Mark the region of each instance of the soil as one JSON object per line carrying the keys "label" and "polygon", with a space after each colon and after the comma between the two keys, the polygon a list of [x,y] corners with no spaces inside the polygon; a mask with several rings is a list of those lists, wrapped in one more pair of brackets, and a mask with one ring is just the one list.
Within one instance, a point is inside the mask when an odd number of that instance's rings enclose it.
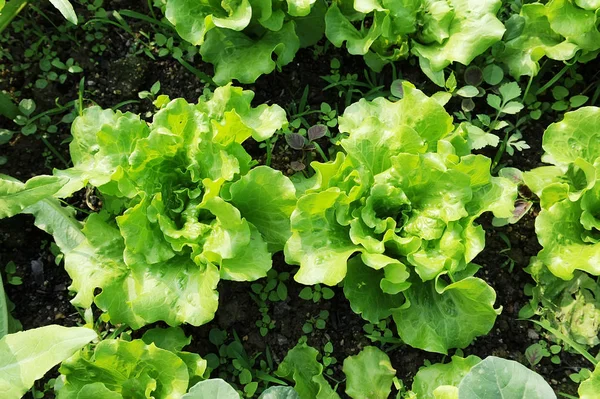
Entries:
{"label": "soil", "polygon": [[[260,315],[257,304],[249,297],[250,283],[220,282],[220,306],[214,321],[199,328],[183,327],[194,339],[187,349],[204,355],[218,350],[208,340],[210,329],[216,328],[237,333],[249,355],[263,353],[269,348],[277,364],[304,334],[302,328],[306,320],[327,309],[330,315],[325,328],[309,335],[308,343],[320,350],[330,340],[334,346],[333,356],[339,361],[332,366],[332,381],[342,381],[338,392],[343,392],[342,360],[373,343],[364,335],[363,326],[367,323],[352,311],[340,287],[332,287],[336,295],[329,301],[322,300],[317,304],[299,298],[298,293],[304,287],[292,281],[287,282],[289,294],[287,301],[270,303],[269,313],[276,325],[263,339],[254,324]],[[535,208],[516,225],[498,228],[492,226],[489,216],[480,220],[487,232],[485,249],[474,261],[483,267],[479,274],[497,291],[497,305],[503,308],[491,333],[478,339],[462,352],[483,357],[494,355],[528,364],[523,354],[528,346],[545,337],[531,322],[517,320],[519,309],[529,300],[523,293],[524,285],[533,281],[523,269],[539,250],[534,228]],[[71,57],[79,61],[85,72],[85,97],[104,107],[111,107],[124,101],[137,100],[137,92],[148,89],[158,79],[161,83],[161,94],[195,101],[206,85],[171,57],[151,59],[142,53],[136,54],[139,44],[131,35],[111,25],[106,25],[103,42],[108,47],[100,56],[91,51],[92,44],[82,39],[79,47],[67,42],[54,42],[61,59]],[[52,237],[37,229],[31,216],[21,215],[0,221],[0,266],[14,262],[23,285],[5,285],[8,296],[16,305],[14,316],[28,329],[53,323],[70,326],[81,322],[81,316],[69,302],[69,277],[62,267],[56,265],[50,249]],[[256,92],[255,103],[279,104],[288,110],[309,86],[308,103],[316,110],[323,101],[343,112],[344,101],[336,89],[323,90],[329,84],[321,77],[331,74],[330,59],[336,56],[341,62],[340,74],[355,73],[362,77],[366,67],[361,58],[348,55],[344,50],[328,48],[324,57],[310,49],[301,50],[293,62],[281,71],[259,78],[255,84],[244,86]],[[64,166],[37,136],[16,135],[9,144],[0,146],[0,155],[7,156],[8,162],[0,167],[0,172],[23,180]],[[53,84],[42,92],[25,88],[36,71],[5,73],[0,82],[0,88],[10,92],[21,91],[20,98],[34,98],[41,110],[53,107],[51,99],[59,98],[62,104],[77,98],[79,77],[71,75],[64,84]],[[562,351],[560,365],[555,365],[545,358],[534,368],[559,392],[575,395],[577,386],[567,376],[586,366],[581,357]],[[439,362],[446,357],[398,345],[384,344],[399,378],[409,387],[416,372],[426,361]],[[552,118],[548,117],[529,127],[527,142],[532,148],[512,157],[505,156],[502,163],[525,170],[538,166],[541,154],[541,135]],[[271,166],[288,174],[293,173],[291,162],[304,160],[306,153],[290,150],[281,139],[274,148]],[[398,64],[404,76],[430,95],[437,91],[415,67],[406,62]],[[47,139],[64,158],[68,159],[69,126],[63,123],[56,134],[48,134]],[[10,53],[17,63],[23,60],[25,47],[17,45],[24,40],[16,33],[11,33]],[[25,17],[47,33],[55,29],[46,19],[31,11],[25,11]],[[149,100],[125,104],[120,110],[144,114],[153,108]],[[256,144],[249,144],[248,149],[260,163],[266,162],[266,153]],[[282,254],[276,254],[273,267],[278,271],[292,271],[293,267],[285,264]],[[105,1],[105,10],[130,8],[129,1]],[[133,31],[152,31],[148,24],[135,20],[128,20]],[[195,67],[210,74],[212,66],[201,63],[196,56]],[[391,84],[391,71],[388,67],[382,74],[385,88]],[[43,10],[60,25],[60,17],[50,8]],[[73,201],[78,207],[85,208],[86,202],[78,195]],[[501,252],[507,247],[500,234],[510,239],[512,250]],[[512,271],[503,263],[510,257],[515,262]],[[136,11],[147,14],[146,5],[139,2]],[[9,121],[0,118],[0,127],[13,128]],[[330,145],[326,137],[318,142],[327,149]],[[92,17],[86,9],[77,9],[78,13]],[[307,117],[309,123],[317,123],[316,118]],[[495,150],[484,152],[493,158]],[[73,35],[84,35],[80,31],[72,30]],[[38,389],[43,387],[43,381],[37,383]]]}

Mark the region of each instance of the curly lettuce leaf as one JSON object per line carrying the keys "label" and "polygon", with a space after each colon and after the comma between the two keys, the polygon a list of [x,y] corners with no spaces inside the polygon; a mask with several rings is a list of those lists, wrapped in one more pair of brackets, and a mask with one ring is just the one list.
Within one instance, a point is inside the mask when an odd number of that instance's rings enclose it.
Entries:
{"label": "curly lettuce leaf", "polygon": [[[503,51],[496,57],[500,61],[506,63],[512,76],[517,79],[523,75],[536,76],[540,69],[539,62],[544,56],[559,61],[572,59],[579,48],[576,44],[570,42],[553,30],[548,17],[548,7],[542,3],[524,4],[519,15],[523,18],[524,27],[522,33],[506,42]],[[575,27],[579,23],[574,23]]]}
{"label": "curly lettuce leaf", "polygon": [[573,202],[565,200],[554,204],[548,209],[543,210],[536,219],[536,233],[539,241],[543,248],[538,255],[538,259],[546,265],[553,274],[565,280],[571,279],[575,270],[582,270],[595,275],[600,275],[600,238],[597,233],[585,229],[581,222],[582,211],[579,202]]}
{"label": "curly lettuce leaf", "polygon": [[583,9],[572,1],[564,0],[552,0],[547,5],[547,14],[551,29],[565,38],[570,42],[575,44],[584,51],[595,51],[600,49],[600,32],[598,29],[598,20],[596,13],[600,6],[599,4],[595,4],[594,10],[589,3],[587,7],[593,9]]}
{"label": "curly lettuce leaf", "polygon": [[434,32],[444,32],[435,36],[435,42],[418,43],[419,38],[413,43],[412,52],[418,56],[426,59],[434,72],[439,71],[454,62],[458,62],[464,65],[469,65],[474,58],[483,53],[495,43],[501,40],[505,30],[504,26],[496,16],[501,4],[500,0],[450,0],[446,2],[426,2],[425,16],[435,15],[438,11],[440,3],[446,6],[442,10],[442,17],[432,20],[439,23],[434,25],[430,19],[425,25],[425,34],[428,28]]}
{"label": "curly lettuce leaf", "polygon": [[600,146],[597,142],[599,136],[597,127],[600,122],[600,109],[596,107],[585,107],[576,111],[566,113],[563,121],[551,124],[544,133],[543,147],[546,152],[541,159],[555,165],[543,167],[524,173],[524,181],[540,197],[542,210],[536,220],[536,233],[543,248],[538,255],[538,260],[548,267],[553,274],[565,280],[572,279],[576,270],[582,270],[595,275],[600,275],[600,236],[597,229],[600,224]]}
{"label": "curly lettuce leaf", "polygon": [[141,340],[134,340],[130,342],[114,339],[101,341],[93,350],[82,350],[69,359],[63,362],[59,370],[61,375],[55,386],[58,399],[74,399],[84,397],[89,394],[109,391],[119,395],[114,397],[128,396],[145,398],[154,397],[169,399],[179,398],[187,392],[190,376],[186,364],[174,353],[157,347],[153,344],[147,345]]}
{"label": "curly lettuce leaf", "polygon": [[241,31],[249,24],[252,17],[252,8],[249,0],[225,0],[219,3],[208,0],[168,0],[166,3],[165,15],[169,22],[175,26],[178,34],[184,39],[195,45],[200,45],[204,43],[205,37],[208,32],[215,27],[224,28],[236,31]]}
{"label": "curly lettuce leaf", "polygon": [[579,157],[591,164],[595,163],[596,159],[600,157],[600,131],[598,127],[600,123],[600,108],[596,107],[583,107],[575,111],[566,113],[562,121],[550,124],[544,133],[542,145],[545,152],[542,158],[544,162],[553,164],[559,166],[565,166],[576,161]]}
{"label": "curly lettuce leaf", "polygon": [[537,257],[533,257],[529,265],[525,270],[536,280],[536,286],[530,288],[529,293],[532,297],[528,305],[519,311],[522,317],[529,317],[534,314],[539,315],[542,320],[547,320],[552,327],[579,344],[592,347],[600,343],[600,284],[584,272],[575,272],[573,279],[566,281],[553,275]]}
{"label": "curly lettuce leaf", "polygon": [[[77,292],[71,303],[87,309],[93,301],[101,309],[107,312],[113,323],[126,323],[135,329],[158,320],[163,320],[172,326],[187,322],[193,325],[200,325],[212,320],[218,304],[218,295],[216,288],[219,278],[219,271],[212,263],[202,267],[195,264],[187,257],[178,255],[168,261],[155,264],[147,264],[144,258],[134,257],[129,265],[123,260],[124,242],[118,229],[102,220],[102,216],[93,214],[89,217],[82,231],[87,239],[72,251],[65,254],[65,268],[73,280],[70,290]],[[101,288],[102,292],[94,298],[95,288]],[[159,291],[161,296],[155,295]]]}
{"label": "curly lettuce leaf", "polygon": [[[406,266],[400,264],[397,269],[389,266],[380,271],[367,266],[362,262],[360,257],[356,256],[349,261],[347,265],[348,268],[346,277],[344,281],[344,295],[348,300],[353,311],[358,314],[371,323],[375,324],[384,319],[390,316],[395,308],[399,308],[404,302],[404,298],[400,295],[395,295],[401,290],[409,288],[411,284],[407,281],[409,276]],[[395,289],[391,292],[384,290],[386,282]]]}
{"label": "curly lettuce leaf", "polygon": [[[495,16],[502,3],[498,0],[408,0],[392,2],[388,1],[356,1],[345,0],[332,3],[325,17],[326,23],[326,36],[337,47],[346,46],[350,54],[363,55],[368,66],[378,72],[386,64],[405,57],[411,52],[419,57],[421,68],[435,81],[444,68],[453,62],[460,62],[466,65],[492,45],[500,40],[505,30],[503,25]],[[369,19],[369,24],[362,22],[358,28],[357,21]]]}

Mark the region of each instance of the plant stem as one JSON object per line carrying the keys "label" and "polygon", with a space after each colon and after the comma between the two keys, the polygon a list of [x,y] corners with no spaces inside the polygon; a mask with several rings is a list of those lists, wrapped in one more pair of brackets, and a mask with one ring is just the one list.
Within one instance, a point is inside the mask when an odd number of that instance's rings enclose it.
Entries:
{"label": "plant stem", "polygon": [[60,161],[64,164],[66,168],[69,168],[69,164],[66,160],[56,149],[45,137],[41,136],[41,140]]}

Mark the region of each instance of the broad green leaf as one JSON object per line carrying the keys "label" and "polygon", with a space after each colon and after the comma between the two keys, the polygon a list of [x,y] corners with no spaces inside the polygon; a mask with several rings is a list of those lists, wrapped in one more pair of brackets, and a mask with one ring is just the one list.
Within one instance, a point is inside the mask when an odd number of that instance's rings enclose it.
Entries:
{"label": "broad green leaf", "polygon": [[391,392],[392,383],[396,373],[396,370],[392,368],[389,357],[384,352],[377,348],[372,346],[367,346],[357,355],[347,357],[343,363],[343,371],[346,376],[346,388],[345,392],[353,399],[387,399]]}
{"label": "broad green leaf", "polygon": [[275,374],[280,377],[284,378],[295,383],[294,389],[301,399],[339,399],[339,395],[334,392],[323,375],[323,366],[317,361],[318,351],[315,349],[304,344],[298,344],[288,352],[282,363],[281,362]]}
{"label": "broad green leaf", "polygon": [[68,0],[50,0],[54,7],[57,8],[64,18],[75,25],[77,25],[78,21],[77,16],[71,4]]}
{"label": "broad green leaf", "polygon": [[417,394],[419,399],[438,399],[438,388],[444,386],[458,386],[459,384],[472,367],[482,361],[479,357],[472,355],[465,358],[457,356],[452,356],[451,361],[445,364],[437,363],[429,366],[423,367],[418,371],[413,380],[412,391]]}
{"label": "broad green leaf", "polygon": [[34,382],[43,377],[45,373],[91,341],[97,338],[97,334],[91,329],[80,327],[66,327],[52,325],[7,335],[0,339],[0,395],[7,399],[19,399],[32,387]]}
{"label": "broad green leaf", "polygon": [[576,44],[584,50],[593,51],[600,49],[600,31],[598,31],[597,24],[596,10],[587,10],[577,7],[572,1],[562,0],[553,0],[546,5],[548,18],[552,30],[553,30],[571,42]]}
{"label": "broad green leaf", "polygon": [[493,326],[499,311],[493,308],[496,297],[494,290],[481,279],[473,277],[468,277],[448,285],[444,285],[441,279],[427,282],[413,281],[410,289],[405,292],[407,305],[393,312],[393,316],[400,336],[404,342],[414,347],[433,352],[446,354],[450,348],[463,348],[469,345],[475,337],[487,334]]}
{"label": "broad green leaf", "polygon": [[[348,268],[346,277],[344,281],[344,294],[348,300],[353,311],[358,314],[371,323],[376,323],[388,317],[392,314],[393,309],[400,307],[404,301],[402,295],[391,295],[383,292],[380,285],[385,277],[385,270],[375,270],[365,265],[361,260],[359,256],[356,256],[348,262]],[[407,272],[405,279],[409,276]]]}
{"label": "broad green leaf", "polygon": [[324,36],[326,26],[325,23],[325,14],[328,8],[324,0],[317,0],[312,6],[311,11],[307,16],[293,18],[296,25],[296,34],[298,35],[300,43],[300,48],[306,48],[317,44]]}
{"label": "broad green leaf", "polygon": [[[223,85],[235,79],[241,83],[253,83],[260,75],[271,73],[276,67],[280,68],[290,63],[298,50],[300,43],[295,31],[295,23],[288,22],[283,25],[282,29],[276,32],[268,31],[259,39],[251,38],[242,32],[238,32],[228,29],[212,29],[206,36],[206,40],[202,46],[200,52],[204,61],[213,64],[215,68],[215,73],[213,79],[216,83]],[[240,63],[241,58],[246,62]]]}
{"label": "broad green leaf", "polygon": [[384,21],[386,17],[384,13],[375,13],[372,24],[367,32],[359,31],[343,13],[338,7],[337,3],[333,3],[329,8],[325,16],[326,28],[326,37],[337,47],[341,47],[345,41],[349,53],[355,55],[365,55],[378,37],[382,34]]}
{"label": "broad green leaf", "polygon": [[578,389],[578,393],[581,399],[600,399],[600,366],[596,366],[596,367],[590,378],[582,382]]}
{"label": "broad green leaf", "polygon": [[223,380],[217,378],[198,382],[197,384],[190,388],[189,392],[183,395],[182,399],[202,399],[207,398],[230,399],[239,399],[240,396],[233,387]]}
{"label": "broad green leaf", "polygon": [[141,339],[148,345],[154,343],[159,348],[174,352],[177,351],[181,351],[183,348],[191,343],[191,337],[187,337],[182,329],[178,327],[174,327],[164,328],[156,327],[145,332]]}
{"label": "broad green leaf", "polygon": [[35,218],[34,224],[41,229],[49,234],[52,234],[55,242],[64,254],[68,253],[80,244],[85,238],[82,232],[82,223],[75,218],[76,210],[69,206],[62,206],[58,199],[53,198],[49,198],[38,202],[24,209],[22,213],[32,214]]}
{"label": "broad green leaf", "polygon": [[184,362],[177,356],[169,351],[158,348],[153,344],[147,345],[141,340],[127,341],[112,339],[102,341],[92,350],[79,352],[69,359],[63,362],[59,370],[61,374],[60,379],[57,383],[57,399],[74,399],[82,397],[82,389],[85,393],[88,385],[93,384],[99,389],[98,384],[102,384],[111,391],[130,397],[147,397],[151,396],[169,399],[181,398],[187,390],[189,381],[188,370]]}
{"label": "broad green leaf", "polygon": [[295,187],[290,180],[280,172],[261,165],[230,186],[229,190],[231,203],[240,211],[241,215],[256,227],[268,243],[272,252],[282,249],[290,235],[290,217],[296,205]]}
{"label": "broad green leaf", "polygon": [[0,219],[13,216],[21,212],[26,208],[44,199],[51,197],[59,191],[66,182],[66,179],[54,176],[48,176],[42,175],[31,178],[26,183],[22,183],[11,177],[0,174]]}
{"label": "broad green leaf", "polygon": [[460,399],[485,399],[495,397],[504,397],[513,399],[556,399],[553,389],[544,380],[540,375],[534,372],[517,362],[500,358],[491,355],[479,363],[473,366],[470,371],[462,380],[458,386]]}
{"label": "broad green leaf", "polygon": [[149,264],[153,264],[166,261],[174,256],[175,254],[168,242],[166,242],[158,224],[151,222],[148,217],[148,210],[149,200],[144,200],[135,206],[128,209],[123,215],[116,218],[120,233],[123,237],[125,242],[125,261],[138,254],[144,257],[145,261]]}

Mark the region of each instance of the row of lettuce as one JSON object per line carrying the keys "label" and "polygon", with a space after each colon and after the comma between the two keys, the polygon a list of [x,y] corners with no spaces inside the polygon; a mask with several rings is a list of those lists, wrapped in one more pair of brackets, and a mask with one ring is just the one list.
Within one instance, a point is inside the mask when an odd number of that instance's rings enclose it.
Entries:
{"label": "row of lettuce", "polygon": [[[191,342],[179,327],[149,329],[139,340],[105,339],[93,347],[85,345],[98,337],[93,330],[82,327],[47,326],[7,336],[0,343],[4,373],[0,377],[0,391],[6,399],[21,397],[37,379],[62,360],[54,392],[58,399],[92,398],[97,399],[147,398],[176,399],[239,399],[243,396],[223,379],[209,378],[210,372],[206,360],[196,354],[182,350]],[[429,365],[421,368],[415,376],[410,391],[399,380],[387,354],[376,347],[367,346],[356,355],[345,358],[342,369],[345,376],[345,392],[351,399],[388,399],[394,387],[407,399],[480,399],[494,397],[538,399],[556,398],[552,389],[539,375],[517,362],[491,356],[483,360],[473,355],[467,357],[453,356],[449,363]],[[340,397],[324,376],[324,366],[318,361],[319,351],[303,343],[290,350],[273,374],[273,379],[290,385],[271,385],[260,394],[259,399],[335,399]],[[596,372],[578,388],[581,399],[595,399],[600,385],[600,371]]]}
{"label": "row of lettuce", "polygon": [[345,45],[350,54],[363,56],[368,66],[378,72],[385,65],[412,55],[418,58],[421,69],[437,84],[444,86],[444,68],[455,62],[467,65],[476,57],[491,48],[495,60],[506,65],[513,77],[517,78],[523,75],[534,76],[538,73],[542,58],[564,61],[576,58],[582,62],[594,59],[600,50],[600,32],[598,28],[598,12],[600,5],[596,0],[553,0],[522,5],[517,13],[512,11],[516,2],[496,0],[417,0],[397,1],[375,0],[244,0],[233,2],[198,2],[191,0],[159,0],[159,4],[168,20],[184,40],[199,46],[203,60],[215,66],[214,82],[221,85],[236,80],[242,83],[253,83],[261,74],[267,74],[292,62],[299,48],[309,47],[320,41],[324,35],[336,48]]}
{"label": "row of lettuce", "polygon": [[[490,174],[491,159],[471,153],[470,129],[464,124],[456,126],[444,107],[405,81],[402,100],[391,102],[382,98],[352,104],[339,120],[341,150],[332,161],[312,164],[316,174],[310,178],[299,175],[288,178],[280,172],[256,163],[241,144],[249,138],[263,142],[288,123],[283,109],[276,105],[251,107],[253,92],[227,85],[191,104],[180,98],[167,103],[148,124],[134,114],[91,107],[73,122],[70,150],[74,167],[24,182],[0,174],[0,218],[25,213],[34,215],[36,226],[52,234],[64,255],[65,267],[72,280],[73,305],[86,309],[95,304],[112,324],[125,324],[135,330],[160,320],[172,326],[187,323],[196,326],[212,321],[218,307],[218,280],[251,281],[264,277],[272,265],[272,254],[283,249],[287,263],[300,266],[294,278],[302,284],[341,284],[353,310],[371,323],[393,316],[401,341],[416,348],[447,354],[449,349],[465,347],[492,328],[500,309],[495,307],[496,292],[475,274],[480,267],[471,262],[485,247],[485,231],[475,220],[487,211],[499,219],[513,218],[519,183],[528,185],[541,199],[542,210],[535,223],[542,249],[529,268],[539,285],[534,288],[529,313],[537,313],[577,343],[591,347],[598,343],[600,313],[597,282],[592,278],[600,272],[600,108],[584,107],[549,127],[543,137],[544,161],[552,165],[521,174],[506,169],[497,178]],[[18,398],[33,381],[22,376],[36,369],[36,356],[20,357],[24,347],[35,352],[36,345],[27,345],[24,333],[13,334],[4,295],[0,295],[0,353],[0,366],[12,371],[0,377],[0,390]],[[69,373],[82,373],[99,379],[98,361],[106,367],[120,355],[132,362],[164,355],[155,348],[119,341],[103,341],[94,348],[86,347],[61,366],[63,386],[68,387]],[[86,389],[97,390],[79,397],[121,397],[118,389],[134,389],[147,395],[158,389],[157,375],[142,376],[134,373],[144,384],[91,382]],[[103,202],[102,210],[78,221],[75,210],[61,201],[88,185],[95,187]],[[206,373],[197,355],[185,355],[184,362],[195,374],[175,379],[181,392]],[[96,337],[94,332],[74,329],[86,339],[67,339],[61,332],[54,346],[72,350],[59,362]],[[461,380],[476,363],[472,358],[442,383],[453,396],[461,389]],[[582,387],[583,392],[598,392],[598,371]],[[78,397],[82,385],[75,389],[62,388],[65,397]],[[300,398],[328,397],[305,393],[295,385]],[[294,370],[285,375],[295,380]],[[159,398],[178,397],[162,393]]]}

